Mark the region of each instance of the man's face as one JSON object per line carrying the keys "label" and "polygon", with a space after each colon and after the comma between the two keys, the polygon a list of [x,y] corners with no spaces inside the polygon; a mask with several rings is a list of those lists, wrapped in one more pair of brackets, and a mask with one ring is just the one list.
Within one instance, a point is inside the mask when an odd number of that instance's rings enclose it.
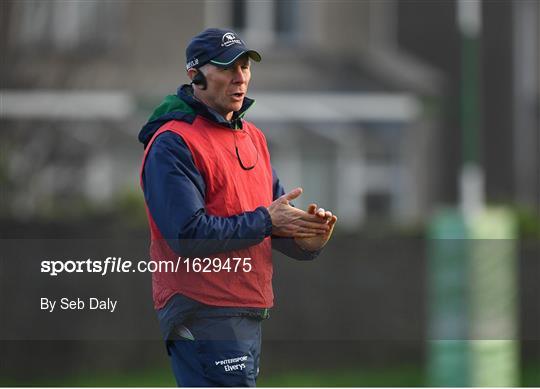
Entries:
{"label": "man's face", "polygon": [[205,90],[197,88],[195,94],[201,101],[222,115],[225,119],[230,120],[234,112],[240,110],[249,85],[251,75],[250,70],[250,62],[247,54],[241,57],[228,67],[217,67],[211,64],[205,68],[205,74],[207,81],[207,87]]}

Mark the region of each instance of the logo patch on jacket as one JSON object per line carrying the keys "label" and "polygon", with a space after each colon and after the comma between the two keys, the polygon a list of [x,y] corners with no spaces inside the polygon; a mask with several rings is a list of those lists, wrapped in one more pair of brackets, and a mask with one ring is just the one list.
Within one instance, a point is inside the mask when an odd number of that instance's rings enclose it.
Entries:
{"label": "logo patch on jacket", "polygon": [[246,366],[245,362],[246,362],[248,357],[247,355],[243,355],[243,356],[235,358],[215,361],[214,362],[216,366],[223,366],[225,372],[242,370],[246,368]]}

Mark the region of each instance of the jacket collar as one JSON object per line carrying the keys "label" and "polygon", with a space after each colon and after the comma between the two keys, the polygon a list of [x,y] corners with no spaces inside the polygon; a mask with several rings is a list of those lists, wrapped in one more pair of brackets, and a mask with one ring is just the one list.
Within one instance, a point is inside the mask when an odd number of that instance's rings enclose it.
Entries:
{"label": "jacket collar", "polygon": [[253,105],[255,101],[247,97],[244,98],[243,104],[240,110],[234,112],[231,121],[227,120],[220,114],[196,98],[193,93],[193,87],[187,83],[178,88],[177,92],[177,96],[189,105],[190,107],[194,109],[195,113],[204,117],[216,123],[233,129],[242,128],[242,119],[249,108]]}

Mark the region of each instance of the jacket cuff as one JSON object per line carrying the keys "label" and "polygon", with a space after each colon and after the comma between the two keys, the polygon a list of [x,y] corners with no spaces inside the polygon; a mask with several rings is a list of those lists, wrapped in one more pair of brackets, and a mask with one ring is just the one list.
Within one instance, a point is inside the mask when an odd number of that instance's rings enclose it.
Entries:
{"label": "jacket cuff", "polygon": [[272,221],[269,213],[267,208],[263,206],[261,206],[257,208],[264,216],[265,220],[265,224],[264,237],[269,237],[272,233]]}
{"label": "jacket cuff", "polygon": [[302,259],[307,260],[312,260],[316,258],[322,252],[323,248],[314,251],[310,251],[303,248],[299,245],[293,240],[293,242],[296,247],[301,254]]}

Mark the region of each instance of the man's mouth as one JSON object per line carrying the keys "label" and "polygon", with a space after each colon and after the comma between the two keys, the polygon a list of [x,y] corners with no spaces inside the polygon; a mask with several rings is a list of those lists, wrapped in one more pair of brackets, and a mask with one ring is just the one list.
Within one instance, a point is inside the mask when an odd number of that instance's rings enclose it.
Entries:
{"label": "man's mouth", "polygon": [[237,92],[239,93],[234,93],[230,96],[232,96],[234,100],[241,101],[244,97],[245,94],[241,92]]}

